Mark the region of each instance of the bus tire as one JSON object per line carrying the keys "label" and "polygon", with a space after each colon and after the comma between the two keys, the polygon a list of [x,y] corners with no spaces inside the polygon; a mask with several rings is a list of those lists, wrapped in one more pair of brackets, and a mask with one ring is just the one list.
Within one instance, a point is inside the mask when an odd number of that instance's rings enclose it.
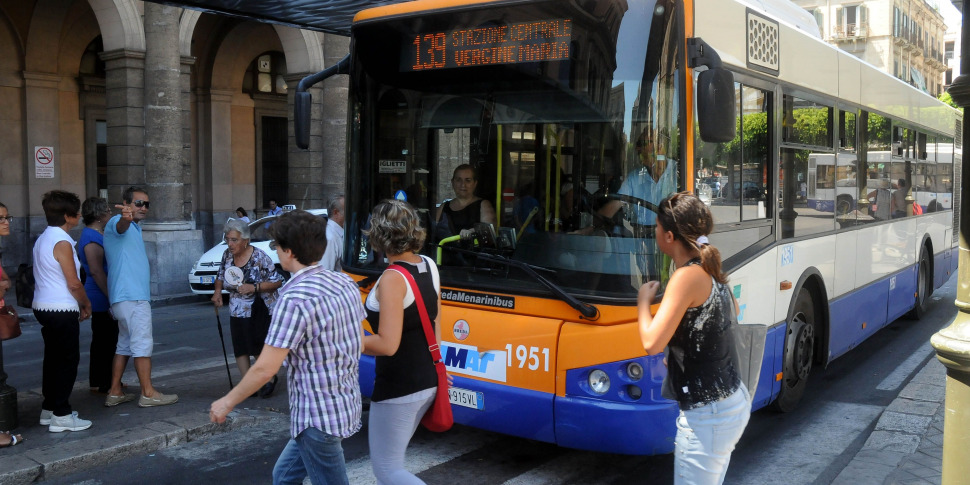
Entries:
{"label": "bus tire", "polygon": [[921,250],[917,268],[917,288],[915,302],[914,306],[907,315],[911,319],[919,320],[925,315],[928,309],[928,302],[933,290],[933,270],[928,251],[925,245]]}
{"label": "bus tire", "polygon": [[789,412],[795,409],[803,395],[815,360],[814,350],[817,337],[815,315],[815,308],[812,293],[807,289],[803,288],[800,292],[793,307],[786,334],[783,373],[780,392],[776,399],[772,404],[773,409],[780,412]]}

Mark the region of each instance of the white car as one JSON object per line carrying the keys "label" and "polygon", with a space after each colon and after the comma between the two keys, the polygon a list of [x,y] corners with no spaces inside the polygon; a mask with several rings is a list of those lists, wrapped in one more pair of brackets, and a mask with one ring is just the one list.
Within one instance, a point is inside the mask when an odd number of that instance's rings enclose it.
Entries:
{"label": "white car", "polygon": [[[224,241],[220,241],[217,245],[206,252],[193,266],[188,275],[188,279],[192,293],[212,295],[214,291],[214,284],[223,255],[228,246]],[[277,255],[275,250],[271,250],[269,246],[271,239],[268,234],[268,230],[279,216],[267,216],[259,219],[249,224],[251,234],[250,243],[268,254],[281,272]],[[306,212],[326,218],[327,214],[327,209],[311,209]],[[229,294],[224,289],[222,294]]]}

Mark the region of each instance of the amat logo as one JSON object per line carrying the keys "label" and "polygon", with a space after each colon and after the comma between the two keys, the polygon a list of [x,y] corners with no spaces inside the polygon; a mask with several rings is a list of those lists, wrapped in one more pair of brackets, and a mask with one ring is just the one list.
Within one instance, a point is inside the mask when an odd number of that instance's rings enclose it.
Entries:
{"label": "amat logo", "polygon": [[507,356],[505,351],[489,351],[479,352],[478,347],[454,343],[443,342],[441,348],[446,368],[450,372],[502,382],[506,382],[506,362]]}
{"label": "amat logo", "polygon": [[458,320],[453,326],[453,334],[456,339],[462,341],[466,339],[469,335],[470,330],[469,325],[465,320]]}

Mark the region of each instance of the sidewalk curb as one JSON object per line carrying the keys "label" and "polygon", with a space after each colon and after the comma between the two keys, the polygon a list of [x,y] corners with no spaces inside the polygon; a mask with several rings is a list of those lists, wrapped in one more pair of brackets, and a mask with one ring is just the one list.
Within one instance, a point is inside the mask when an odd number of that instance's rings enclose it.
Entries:
{"label": "sidewalk curb", "polygon": [[[209,295],[199,295],[191,293],[186,294],[173,295],[153,298],[151,301],[151,307],[156,308],[177,305],[201,302],[208,301]],[[15,300],[6,302],[9,305],[13,305],[17,312],[21,323],[36,323],[37,321],[32,309],[16,306]]]}
{"label": "sidewalk curb", "polygon": [[870,435],[863,446],[831,484],[836,485],[854,485],[860,483],[882,483],[893,474],[903,459],[915,453],[945,398],[945,385],[946,367],[937,359],[934,351],[928,358],[921,369],[901,391],[888,407],[883,411]]}
{"label": "sidewalk curb", "polygon": [[261,423],[278,420],[285,424],[288,417],[274,412],[255,410],[242,410],[231,412],[225,425],[210,423],[208,414],[202,413],[178,416],[172,419],[153,422],[139,428],[125,429],[103,435],[42,447],[19,454],[0,458],[0,484],[27,484],[88,469],[136,455],[152,452],[239,428],[247,428]]}

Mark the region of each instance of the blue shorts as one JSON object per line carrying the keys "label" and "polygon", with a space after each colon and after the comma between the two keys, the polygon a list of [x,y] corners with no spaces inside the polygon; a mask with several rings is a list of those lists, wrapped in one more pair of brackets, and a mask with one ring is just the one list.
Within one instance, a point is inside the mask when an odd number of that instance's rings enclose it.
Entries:
{"label": "blue shorts", "polygon": [[111,305],[111,311],[118,322],[119,330],[118,341],[116,349],[116,354],[120,355],[138,357],[151,357],[153,348],[152,315],[150,301],[128,301],[118,302]]}

